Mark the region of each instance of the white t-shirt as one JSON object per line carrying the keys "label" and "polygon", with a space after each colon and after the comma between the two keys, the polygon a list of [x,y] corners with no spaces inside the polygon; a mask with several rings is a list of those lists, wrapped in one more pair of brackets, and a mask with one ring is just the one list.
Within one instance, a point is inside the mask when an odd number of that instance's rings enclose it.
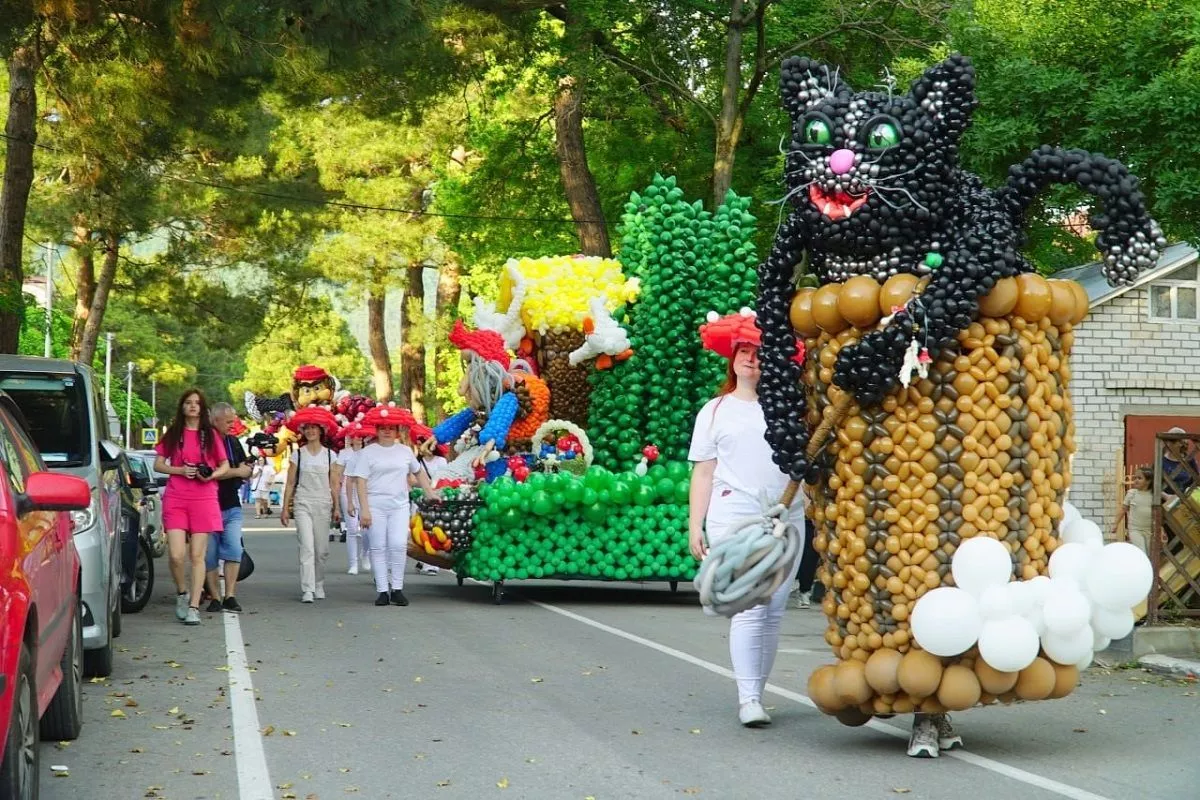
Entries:
{"label": "white t-shirt", "polygon": [[305,445],[290,454],[289,460],[293,469],[299,463],[298,485],[294,488],[298,496],[302,493],[306,496],[311,496],[322,499],[328,499],[330,487],[330,473],[334,459],[333,453],[323,446],[315,454],[311,453]]}
{"label": "white t-shirt", "polygon": [[[773,463],[771,450],[765,438],[766,425],[761,405],[756,401],[743,400],[730,395],[709,400],[696,417],[688,459],[693,462],[716,460],[712,496],[707,516],[709,522],[723,522],[762,511],[760,496],[764,490],[771,503],[777,502],[788,484],[788,477]],[[792,513],[803,506],[803,493],[798,493]]]}
{"label": "white t-shirt", "polygon": [[433,455],[423,459],[424,463],[423,470],[427,470],[431,481],[436,481],[439,474],[448,464],[447,459],[439,455]]}
{"label": "white t-shirt", "polygon": [[275,471],[272,462],[269,460],[263,464],[256,467],[257,471],[257,475],[252,481],[252,489],[256,492],[268,493],[271,489],[275,478]]}
{"label": "white t-shirt", "polygon": [[366,479],[367,493],[369,498],[391,498],[407,502],[409,489],[407,477],[421,469],[414,452],[408,446],[398,443],[386,448],[377,443],[372,443],[359,451],[353,462],[348,468],[346,474],[352,477]]}

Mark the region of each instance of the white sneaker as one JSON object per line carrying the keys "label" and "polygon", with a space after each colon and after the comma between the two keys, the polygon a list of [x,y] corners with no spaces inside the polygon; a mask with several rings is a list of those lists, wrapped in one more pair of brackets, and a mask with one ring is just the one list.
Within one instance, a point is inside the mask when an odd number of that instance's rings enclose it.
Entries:
{"label": "white sneaker", "polygon": [[908,756],[916,758],[935,758],[939,756],[939,736],[938,725],[934,715],[926,714],[917,714],[915,716],[907,751]]}
{"label": "white sneaker", "polygon": [[764,709],[759,701],[751,701],[741,705],[739,709],[739,720],[743,726],[751,728],[762,727],[771,723],[771,719]]}
{"label": "white sneaker", "polygon": [[175,613],[177,618],[181,621],[185,621],[187,617],[189,605],[189,594],[185,592],[177,594],[177,597]]}
{"label": "white sneaker", "polygon": [[811,592],[797,592],[795,607],[799,609],[806,609],[811,607]]}
{"label": "white sneaker", "polygon": [[938,733],[938,741],[939,749],[943,751],[965,746],[961,736],[957,735],[953,728],[949,714],[942,713],[935,715]]}
{"label": "white sneaker", "polygon": [[201,621],[198,610],[196,608],[188,607],[183,621],[186,626],[199,625]]}
{"label": "white sneaker", "polygon": [[352,575],[359,575],[359,570],[358,566],[354,565],[349,568],[347,574]]}
{"label": "white sneaker", "polygon": [[304,603],[314,603],[314,593],[306,591],[302,593],[301,602]]}
{"label": "white sneaker", "polygon": [[368,559],[361,567],[361,572],[365,574],[369,574],[373,571],[370,563]]}
{"label": "white sneaker", "polygon": [[316,583],[315,599],[322,600],[326,597],[324,589],[323,582]]}

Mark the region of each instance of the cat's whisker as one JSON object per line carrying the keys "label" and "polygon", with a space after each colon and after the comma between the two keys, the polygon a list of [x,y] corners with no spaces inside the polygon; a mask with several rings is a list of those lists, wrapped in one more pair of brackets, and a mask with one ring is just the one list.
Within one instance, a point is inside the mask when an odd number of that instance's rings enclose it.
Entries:
{"label": "cat's whisker", "polygon": [[859,179],[866,185],[874,185],[908,176],[920,170],[920,165],[909,170],[899,173],[891,174],[876,178]]}
{"label": "cat's whisker", "polygon": [[[914,207],[929,211],[926,207],[916,200],[908,190],[902,187],[880,185],[874,188],[879,197],[886,203],[893,208],[898,210],[908,207]],[[910,202],[908,206],[899,206],[893,205],[886,199],[885,192],[899,192],[907,196]]]}
{"label": "cat's whisker", "polygon": [[778,200],[764,201],[766,205],[782,205],[784,204],[799,192],[807,188],[813,184],[816,180],[812,180],[797,186],[791,190],[782,198]]}

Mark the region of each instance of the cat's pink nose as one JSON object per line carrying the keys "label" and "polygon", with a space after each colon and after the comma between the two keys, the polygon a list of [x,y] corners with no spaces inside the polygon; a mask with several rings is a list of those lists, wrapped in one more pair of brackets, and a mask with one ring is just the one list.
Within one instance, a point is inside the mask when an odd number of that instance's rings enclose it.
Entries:
{"label": "cat's pink nose", "polygon": [[829,156],[829,167],[834,173],[839,175],[847,173],[854,166],[855,154],[852,150],[843,148],[836,151]]}

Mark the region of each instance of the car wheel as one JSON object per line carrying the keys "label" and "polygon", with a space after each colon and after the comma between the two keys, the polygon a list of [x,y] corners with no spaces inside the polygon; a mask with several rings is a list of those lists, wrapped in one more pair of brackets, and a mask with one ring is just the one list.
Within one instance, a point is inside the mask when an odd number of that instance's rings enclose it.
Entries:
{"label": "car wheel", "polygon": [[108,637],[105,645],[97,649],[84,651],[84,676],[89,678],[96,677],[107,677],[112,674],[113,662],[114,616],[111,607],[107,611],[107,623]]}
{"label": "car wheel", "polygon": [[139,546],[133,570],[133,579],[129,586],[122,591],[121,606],[122,612],[126,614],[138,613],[144,609],[152,595],[154,583],[154,573],[153,554],[149,544],[143,537],[139,542]]}
{"label": "car wheel", "polygon": [[34,678],[33,657],[26,645],[21,646],[18,670],[15,679],[13,708],[10,717],[9,733],[0,764],[0,796],[22,800],[37,800],[39,793],[39,781],[40,741],[37,714],[37,699]]}
{"label": "car wheel", "polygon": [[77,604],[73,618],[71,634],[61,660],[62,681],[41,720],[41,737],[47,740],[73,740],[78,737],[82,724],[83,648],[82,643],[82,613]]}

